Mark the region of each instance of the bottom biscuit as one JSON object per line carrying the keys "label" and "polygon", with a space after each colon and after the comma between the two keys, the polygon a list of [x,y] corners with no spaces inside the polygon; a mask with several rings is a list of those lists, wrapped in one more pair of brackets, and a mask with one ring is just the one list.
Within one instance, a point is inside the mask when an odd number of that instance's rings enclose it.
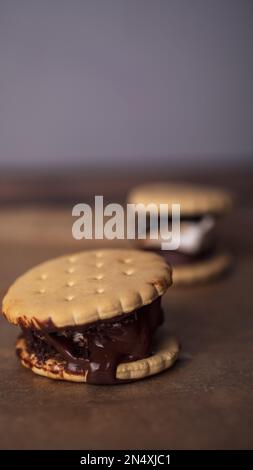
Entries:
{"label": "bottom biscuit", "polygon": [[231,255],[226,253],[219,253],[204,260],[187,265],[173,266],[173,285],[180,286],[200,284],[210,281],[217,278],[223,274],[231,268],[233,259]]}
{"label": "bottom biscuit", "polygon": [[[131,362],[119,364],[117,368],[116,376],[119,382],[117,383],[133,381],[157,374],[171,367],[177,359],[179,351],[179,344],[177,340],[169,337],[163,341],[159,350],[153,355],[147,358]],[[41,362],[35,354],[29,354],[25,338],[19,337],[16,343],[16,350],[21,362],[26,368],[30,368],[33,372],[39,375],[54,379],[71,381],[76,382],[86,382],[87,374],[71,373],[64,368],[64,362],[57,358],[48,359],[44,362]]]}

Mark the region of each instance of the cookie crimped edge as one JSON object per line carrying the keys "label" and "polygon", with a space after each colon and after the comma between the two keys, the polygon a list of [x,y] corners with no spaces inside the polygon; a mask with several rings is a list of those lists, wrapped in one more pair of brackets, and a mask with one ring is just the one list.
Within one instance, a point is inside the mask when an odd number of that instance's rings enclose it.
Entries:
{"label": "cookie crimped edge", "polygon": [[[143,254],[143,250],[129,249],[99,249],[97,250],[90,250],[73,253],[58,257],[44,262],[30,269],[15,280],[8,290],[3,300],[2,312],[6,319],[12,323],[18,325],[40,329],[43,324],[49,322],[56,327],[65,327],[93,323],[93,322],[112,318],[118,315],[126,313],[127,314],[135,310],[151,303],[164,294],[172,283],[172,276],[171,267],[166,264],[160,255],[153,253],[152,254],[154,260],[160,262],[160,266],[161,274],[157,274],[151,275],[149,280],[145,280],[141,288],[131,292],[133,302],[124,306],[121,298],[117,298],[117,308],[112,308],[102,309],[94,306],[87,319],[85,315],[79,316],[78,320],[73,313],[66,315],[68,317],[66,321],[62,316],[57,315],[58,318],[49,314],[42,319],[37,315],[27,317],[25,311],[17,315],[17,311],[15,297],[12,299],[12,290],[23,276],[37,270],[41,269],[49,263],[50,270],[50,264],[56,261],[64,261],[71,257],[77,257],[84,254],[91,255],[95,255],[100,252],[119,256],[134,256],[136,253]],[[148,293],[146,286],[152,287]],[[84,306],[85,304],[85,296],[84,298]]]}
{"label": "cookie crimped edge", "polygon": [[[127,363],[119,364],[117,368],[116,377],[120,381],[133,381],[157,374],[173,366],[178,357],[180,347],[178,341],[174,338],[170,337],[166,339],[166,344],[152,356],[140,360]],[[35,354],[29,354],[27,348],[25,339],[21,337],[17,339],[16,348],[18,355],[23,366],[32,370],[35,374],[52,379],[83,383],[87,382],[87,372],[84,374],[72,374],[65,371],[63,365],[54,359],[49,359],[41,364]]]}

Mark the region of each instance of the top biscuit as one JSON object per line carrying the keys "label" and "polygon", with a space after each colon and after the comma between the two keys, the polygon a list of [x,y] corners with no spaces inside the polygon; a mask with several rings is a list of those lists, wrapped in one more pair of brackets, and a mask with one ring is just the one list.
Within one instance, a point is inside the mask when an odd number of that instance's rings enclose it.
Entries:
{"label": "top biscuit", "polygon": [[159,204],[168,204],[168,210],[171,214],[171,205],[178,203],[181,207],[181,215],[188,216],[193,216],[207,214],[219,214],[227,211],[232,205],[232,199],[230,194],[223,190],[204,186],[187,184],[181,183],[179,184],[167,182],[169,183],[153,183],[140,185],[131,191],[128,197],[128,203],[137,204],[142,204],[146,205],[153,203],[159,207]]}
{"label": "top biscuit", "polygon": [[124,313],[128,313],[150,303],[163,294],[171,284],[171,270],[161,257],[153,253],[146,253],[138,250],[118,249],[105,249],[86,251],[57,258],[43,263],[30,270],[16,280],[10,288],[3,300],[3,313],[10,322],[34,327],[40,329],[42,323],[52,322],[56,327],[61,327],[88,324],[92,322],[111,318]]}

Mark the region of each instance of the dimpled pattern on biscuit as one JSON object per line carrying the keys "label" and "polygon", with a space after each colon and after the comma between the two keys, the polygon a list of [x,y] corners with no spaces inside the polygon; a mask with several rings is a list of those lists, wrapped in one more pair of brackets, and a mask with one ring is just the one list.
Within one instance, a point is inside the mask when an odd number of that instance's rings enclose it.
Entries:
{"label": "dimpled pattern on biscuit", "polygon": [[99,250],[85,251],[47,261],[30,270],[16,280],[7,293],[3,300],[3,312],[9,321],[15,324],[22,323],[40,328],[40,322],[52,321],[56,327],[61,327],[72,325],[79,325],[110,318],[120,314],[127,313],[150,303],[163,294],[171,284],[171,269],[161,257],[153,253],[146,253],[138,250],[118,249]]}

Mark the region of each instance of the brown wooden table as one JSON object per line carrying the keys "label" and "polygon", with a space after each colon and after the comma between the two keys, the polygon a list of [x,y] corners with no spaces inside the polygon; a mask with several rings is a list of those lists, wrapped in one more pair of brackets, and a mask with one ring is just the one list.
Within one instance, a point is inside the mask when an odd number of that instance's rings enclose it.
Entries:
{"label": "brown wooden table", "polygon": [[[252,303],[253,257],[252,232],[253,222],[253,203],[252,168],[185,174],[181,175],[181,171],[156,173],[155,178],[181,178],[225,185],[238,195],[237,209],[225,221],[222,231],[228,246],[234,252],[236,260],[235,269],[226,278],[202,287],[182,289],[170,289],[164,299],[166,318],[165,328],[179,338],[182,344],[180,360],[172,370],[146,380],[122,386],[96,386],[53,381],[37,376],[21,367],[14,353],[14,342],[18,331],[1,318],[0,326],[0,420],[1,424],[0,447],[10,449],[90,449],[139,448],[148,449],[249,448],[253,446],[253,404],[252,400],[253,380],[253,343],[252,338],[253,314]],[[129,186],[143,179],[141,173],[128,178],[123,174],[117,176],[117,183],[114,174],[98,178],[78,174],[70,179],[66,175],[50,179],[32,176],[21,178],[13,175],[1,176],[0,202],[0,226],[1,294],[5,292],[9,284],[26,269],[43,260],[64,253],[94,246],[94,242],[74,242],[71,237],[71,203],[84,201],[93,194],[104,194],[109,199],[122,201]],[[150,179],[150,175],[145,173],[145,179]]]}

